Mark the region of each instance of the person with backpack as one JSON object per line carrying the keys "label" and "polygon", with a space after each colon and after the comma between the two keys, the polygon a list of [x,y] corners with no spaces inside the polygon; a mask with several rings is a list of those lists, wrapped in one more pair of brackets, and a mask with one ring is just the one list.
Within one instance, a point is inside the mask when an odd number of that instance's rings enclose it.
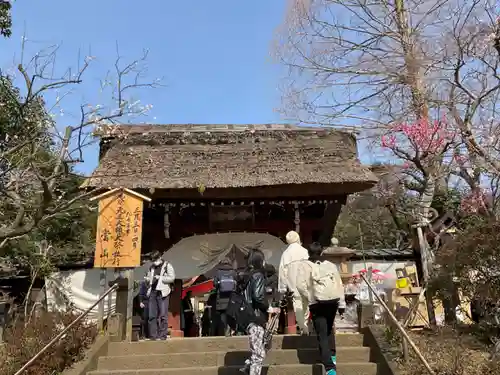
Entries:
{"label": "person with backpack", "polygon": [[216,292],[216,296],[215,309],[218,316],[217,322],[217,326],[215,329],[215,335],[220,336],[224,335],[229,337],[229,330],[227,324],[227,320],[225,312],[231,295],[236,290],[237,284],[237,274],[233,267],[231,260],[226,258],[220,263],[213,281]]}
{"label": "person with backpack", "polygon": [[321,360],[324,366],[327,375],[336,375],[336,351],[334,327],[334,320],[339,308],[339,304],[344,300],[344,290],[341,277],[337,267],[334,263],[326,260],[321,260],[322,246],[318,243],[313,243],[310,247],[310,259],[309,263],[310,271],[310,275],[308,278],[305,274],[302,280],[298,282],[299,288],[304,294],[306,289],[309,291],[309,308],[314,329],[316,333],[317,337]]}
{"label": "person with backpack", "polygon": [[171,284],[175,281],[175,272],[173,266],[167,261],[163,261],[161,252],[154,252],[153,257],[154,261],[147,274],[147,278],[149,287],[147,292],[148,302],[148,318],[149,338],[152,340],[166,340],[168,333],[168,313],[170,294],[172,290]]}
{"label": "person with backpack", "polygon": [[248,268],[244,275],[239,279],[236,291],[231,294],[226,311],[227,323],[234,330],[244,330],[248,336],[251,355],[245,366],[242,370],[246,372],[248,369],[249,375],[260,375],[266,354],[266,347],[264,339],[267,316],[270,313],[276,313],[280,309],[270,307],[267,301],[266,294],[266,284],[264,266],[264,254],[258,250],[252,250],[247,259]]}
{"label": "person with backpack", "polygon": [[278,307],[281,299],[281,296],[278,291],[278,275],[275,268],[272,264],[266,264],[264,268],[265,268],[266,278],[266,291],[268,298],[270,304],[274,307]]}
{"label": "person with backpack", "polygon": [[246,287],[244,294],[247,301],[254,310],[256,316],[263,317],[266,322],[267,320],[269,305],[267,297],[266,286],[265,258],[263,252],[259,250],[253,250],[249,252],[247,260],[246,283]]}

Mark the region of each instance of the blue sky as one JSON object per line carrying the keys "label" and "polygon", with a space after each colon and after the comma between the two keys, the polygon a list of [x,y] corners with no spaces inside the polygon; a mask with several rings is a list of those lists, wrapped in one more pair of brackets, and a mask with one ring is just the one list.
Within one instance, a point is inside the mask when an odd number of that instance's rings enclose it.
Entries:
{"label": "blue sky", "polygon": [[[149,0],[142,2],[126,0],[87,0],[83,2],[56,0],[16,0],[13,4],[13,35],[10,40],[1,40],[0,67],[7,70],[20,60],[23,34],[28,38],[23,55],[30,57],[43,48],[58,44],[57,68],[76,67],[79,53],[84,56],[90,54],[96,57],[96,67],[89,72],[83,86],[78,88],[62,105],[68,113],[62,122],[74,115],[71,108],[76,109],[82,101],[99,104],[99,81],[113,65],[118,43],[120,55],[129,60],[139,57],[144,47],[149,50],[148,64],[148,76],[152,79],[163,77],[166,87],[137,93],[142,102],[153,105],[153,109],[144,121],[160,123],[271,123],[284,121],[275,110],[280,104],[279,80],[283,71],[271,58],[271,42],[284,14],[285,0],[266,0],[238,1],[234,0],[188,1]],[[97,147],[93,146],[86,152],[84,165],[78,169],[88,174],[97,164]]]}

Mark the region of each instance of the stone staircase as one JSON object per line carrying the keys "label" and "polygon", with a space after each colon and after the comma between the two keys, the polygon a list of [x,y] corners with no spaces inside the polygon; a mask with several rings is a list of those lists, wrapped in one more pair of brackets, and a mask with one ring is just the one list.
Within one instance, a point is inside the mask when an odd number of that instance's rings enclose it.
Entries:
{"label": "stone staircase", "polygon": [[[113,342],[109,344],[107,356],[99,358],[97,370],[87,373],[91,375],[193,375],[197,374],[210,375],[243,375],[238,370],[249,356],[248,347],[248,338],[244,337],[235,337],[172,338],[166,341],[145,341],[128,343],[122,342]],[[316,337],[312,336],[302,336],[276,335],[273,339],[273,346],[266,359],[262,375],[323,375],[323,367],[317,364],[319,358]],[[337,367],[339,375],[377,375],[377,364],[370,362],[370,347],[363,347],[363,334],[337,334],[337,353],[338,363]]]}

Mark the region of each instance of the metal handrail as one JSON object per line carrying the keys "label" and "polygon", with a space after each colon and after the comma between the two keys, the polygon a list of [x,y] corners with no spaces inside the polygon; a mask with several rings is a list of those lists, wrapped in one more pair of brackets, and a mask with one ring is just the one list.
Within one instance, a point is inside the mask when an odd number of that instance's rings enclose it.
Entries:
{"label": "metal handrail", "polygon": [[93,305],[86,310],[80,315],[71,323],[67,326],[55,337],[46,345],[34,356],[19,369],[14,375],[20,375],[40,357],[44,353],[52,346],[56,343],[75,325],[85,317],[108,295],[114,291],[118,288],[118,284],[114,284],[102,295],[99,298]]}
{"label": "metal handrail", "polygon": [[424,357],[413,341],[409,336],[404,327],[399,322],[385,302],[376,291],[371,284],[367,280],[364,275],[360,274],[360,275],[363,280],[367,285],[380,304],[386,311],[386,312],[393,322],[398,329],[414,351],[417,356],[425,367],[430,375],[435,375],[435,373],[432,369],[430,365]]}

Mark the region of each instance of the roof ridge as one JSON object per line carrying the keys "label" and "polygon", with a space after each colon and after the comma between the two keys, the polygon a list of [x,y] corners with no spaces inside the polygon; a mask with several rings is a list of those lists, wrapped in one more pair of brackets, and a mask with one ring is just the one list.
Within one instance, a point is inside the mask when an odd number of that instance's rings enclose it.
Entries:
{"label": "roof ridge", "polygon": [[324,132],[332,132],[357,133],[356,127],[340,127],[320,125],[316,126],[308,125],[286,124],[274,123],[266,123],[264,124],[124,124],[103,126],[95,135],[106,137],[118,137],[122,135],[133,134],[172,133],[200,133],[204,132],[217,133],[232,133],[255,132],[303,132],[307,133]]}

